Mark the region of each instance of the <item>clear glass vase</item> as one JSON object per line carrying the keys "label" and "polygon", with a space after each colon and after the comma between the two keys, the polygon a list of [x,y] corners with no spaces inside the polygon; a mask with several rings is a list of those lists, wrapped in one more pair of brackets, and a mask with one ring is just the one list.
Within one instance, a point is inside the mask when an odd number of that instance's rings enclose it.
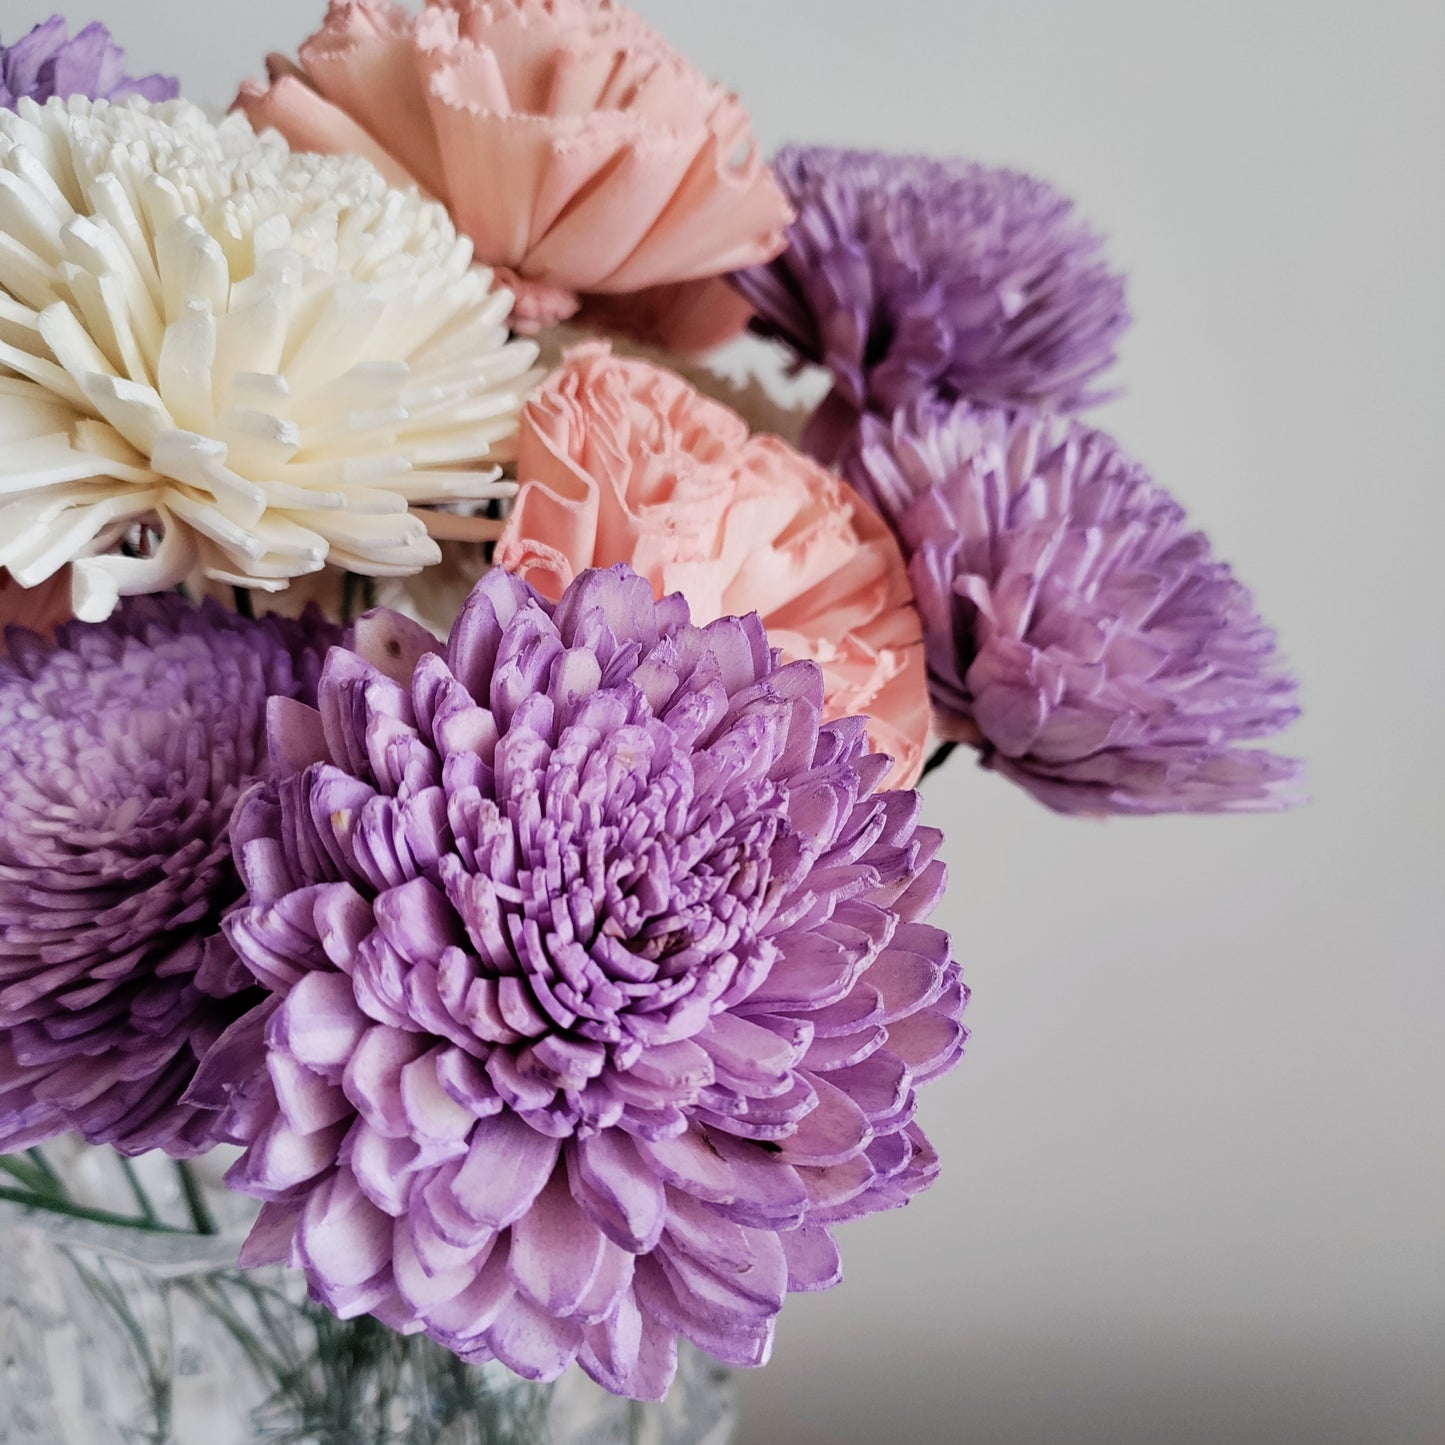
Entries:
{"label": "clear glass vase", "polygon": [[727,1370],[694,1350],[683,1351],[676,1382],[663,1405],[642,1405],[612,1397],[575,1370],[551,1387],[527,1383],[498,1365],[468,1366],[424,1337],[405,1338],[372,1320],[342,1322],[307,1300],[298,1275],[280,1268],[241,1272],[234,1267],[239,1240],[228,1230],[217,1236],[154,1232],[45,1214],[0,1201],[0,1445],[463,1445],[726,1445],[732,1438],[736,1410]]}

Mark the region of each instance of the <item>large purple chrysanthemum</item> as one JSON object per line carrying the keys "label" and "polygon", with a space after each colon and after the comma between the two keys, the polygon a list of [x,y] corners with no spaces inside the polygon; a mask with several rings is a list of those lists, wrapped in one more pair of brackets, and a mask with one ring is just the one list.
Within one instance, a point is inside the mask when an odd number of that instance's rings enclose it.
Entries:
{"label": "large purple chrysanthemum", "polygon": [[246,620],[210,603],[199,609],[173,595],[129,599],[106,624],[65,624],[53,644],[18,628],[8,631],[10,658],[0,662],[0,1153],[70,1130],[132,1154],[159,1147],[181,1156],[206,1147],[213,1119],[180,1102],[206,1049],[252,1001],[252,980],[219,943],[220,919],[243,892],[230,854],[229,822],[240,793],[265,767],[265,708],[270,695],[313,697],[324,647],[342,635],[319,618]]}
{"label": "large purple chrysanthemum", "polygon": [[1090,385],[1114,359],[1116,343],[1128,322],[1123,283],[1103,258],[1100,240],[1078,219],[1072,202],[1046,184],[1023,174],[958,161],[819,148],[787,148],[775,159],[775,174],[798,214],[785,253],[768,265],[744,270],[732,279],[759,312],[754,327],[832,371],[835,387],[808,427],[804,446],[828,464],[850,450],[860,414],[871,410],[886,417],[921,395],[1011,406],[1031,404],[1071,410],[1096,398]]}
{"label": "large purple chrysanthemum", "polygon": [[175,99],[180,90],[176,79],[157,74],[136,78],[125,74],[125,53],[102,23],[92,23],[70,38],[66,21],[58,15],[38,25],[16,43],[0,44],[0,107],[13,108],[22,96],[42,104],[53,97],[67,98],[72,96],[116,100],[136,95],[153,102]]}
{"label": "large purple chrysanthemum", "polygon": [[924,625],[936,727],[942,736],[980,747],[987,765],[1011,777],[1058,811],[1070,813],[1212,812],[1278,808],[1296,801],[1297,762],[1243,744],[1281,730],[1298,715],[1295,690],[1249,592],[1189,525],[1181,508],[1105,434],[1045,418],[934,402],[915,404],[887,425],[868,417],[849,476],[895,526],[903,543]]}
{"label": "large purple chrysanthemum", "polygon": [[229,1182],[267,1202],[242,1262],[286,1260],[305,1269],[314,1294],[344,1316],[370,1312],[401,1328],[422,1328],[469,1360],[499,1359],[528,1378],[553,1379],[574,1359],[612,1391],[659,1399],[674,1372],[677,1334],[740,1366],[763,1362],[787,1291],[825,1288],[840,1278],[833,1224],[904,1202],[933,1178],[937,1160],[914,1121],[915,1090],[962,1054],[964,990],[945,935],[922,922],[944,887],[938,834],[919,826],[915,792],[873,792],[890,762],[867,753],[862,719],[820,726],[823,678],[813,663],[779,665],[756,616],[693,627],[680,596],[656,602],[646,581],[624,569],[583,573],[554,608],[513,575],[494,570],[471,595],[444,649],[394,614],[373,614],[358,627],[360,653],[332,652],[320,685],[319,709],[273,705],[276,776],[243,801],[234,830],[252,904],[227,922],[233,948],[275,996],[218,1046],[209,1087],[244,1074],[264,1043],[266,1071],[234,1097],[234,1133],[250,1146]]}

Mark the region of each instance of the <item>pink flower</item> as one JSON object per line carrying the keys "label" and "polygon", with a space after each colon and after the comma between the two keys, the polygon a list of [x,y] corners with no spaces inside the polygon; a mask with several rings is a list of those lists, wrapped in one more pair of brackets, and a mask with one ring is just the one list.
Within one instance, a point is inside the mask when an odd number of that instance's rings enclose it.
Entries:
{"label": "pink flower", "polygon": [[299,66],[277,55],[269,59],[270,85],[247,83],[237,99],[256,127],[275,126],[298,149],[365,154],[396,184],[413,182],[446,205],[484,263],[514,272],[526,298],[518,313],[539,323],[571,314],[581,293],[617,295],[711,277],[769,260],[782,249],[792,212],[759,154],[741,103],[697,72],[634,13],[608,0],[429,0],[420,15],[373,0],[334,0],[323,28],[301,46]]}
{"label": "pink flower", "polygon": [[7,651],[4,636],[4,630],[15,625],[49,637],[58,625],[73,618],[70,568],[64,567],[31,589],[20,586],[7,571],[0,569],[0,656]]}
{"label": "pink flower", "polygon": [[847,485],[772,436],[751,436],[739,415],[698,393],[678,376],[646,361],[614,357],[605,343],[578,345],[536,392],[524,413],[519,443],[519,493],[495,559],[555,601],[585,569],[626,563],[649,581],[657,597],[682,592],[696,622],[757,612],[786,660],[813,659],[825,674],[825,720],[867,714],[872,747],[896,760],[889,787],[910,786],[920,775],[928,735],[929,711],[920,624],[901,554],[883,522]]}
{"label": "pink flower", "polygon": [[654,287],[628,296],[589,296],[578,320],[581,326],[610,335],[631,338],[683,357],[700,357],[743,334],[755,313],[752,305],[724,277]]}

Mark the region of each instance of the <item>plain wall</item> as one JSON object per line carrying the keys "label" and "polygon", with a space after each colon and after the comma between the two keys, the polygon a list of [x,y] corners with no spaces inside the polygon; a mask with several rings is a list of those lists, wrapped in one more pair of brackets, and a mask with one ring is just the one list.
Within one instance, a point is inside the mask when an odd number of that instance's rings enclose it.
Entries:
{"label": "plain wall", "polygon": [[[640,8],[701,66],[742,93],[768,148],[793,138],[957,154],[1034,170],[1076,195],[1130,275],[1135,317],[1117,374],[1128,396],[1099,415],[1189,508],[1256,592],[1303,680],[1308,715],[1286,741],[1310,761],[1314,805],[1291,816],[1093,823],[1056,819],[1005,782],[958,761],[927,785],[928,812],[947,830],[952,883],[944,913],[974,992],[968,1060],[926,1094],[922,1115],[945,1160],[943,1180],[911,1209],[843,1230],[848,1282],[830,1294],[789,1303],[772,1367],[746,1381],[744,1445],[1094,1445],[1437,1445],[1445,1436],[1445,1160],[1440,1141],[1445,1081],[1441,596],[1445,182],[1445,7],[1436,0],[1054,0],[727,0],[640,0]],[[109,21],[142,67],[178,71],[194,99],[221,103],[269,49],[289,49],[320,20],[321,0],[91,0],[71,18]],[[51,12],[51,0],[0,0],[5,40]]]}

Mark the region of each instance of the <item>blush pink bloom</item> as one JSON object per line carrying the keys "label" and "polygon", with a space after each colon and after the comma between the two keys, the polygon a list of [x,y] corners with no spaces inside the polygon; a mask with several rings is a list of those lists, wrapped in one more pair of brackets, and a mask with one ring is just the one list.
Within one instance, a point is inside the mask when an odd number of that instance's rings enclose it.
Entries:
{"label": "blush pink bloom", "polygon": [[73,619],[70,567],[63,567],[46,580],[31,588],[21,587],[6,570],[0,568],[0,656],[7,651],[3,633],[7,627],[19,626],[49,638],[59,624]]}
{"label": "blush pink bloom", "polygon": [[594,295],[588,298],[577,320],[582,327],[615,336],[634,339],[681,357],[701,357],[743,334],[755,314],[752,304],[724,277],[676,283],[625,296]]}
{"label": "blush pink bloom", "polygon": [[883,521],[845,483],[772,436],[753,436],[737,413],[699,394],[679,376],[643,360],[614,357],[605,342],[576,346],[533,396],[523,416],[518,459],[519,492],[495,559],[554,601],[582,571],[624,563],[649,581],[657,597],[682,593],[698,623],[757,612],[786,661],[812,659],[825,677],[825,720],[866,714],[871,746],[896,760],[889,787],[910,787],[921,773],[928,736],[929,710],[922,633],[902,555]]}
{"label": "blush pink bloom", "polygon": [[274,126],[298,149],[364,154],[395,184],[414,182],[448,208],[484,263],[511,271],[519,283],[519,316],[540,325],[567,316],[582,294],[622,295],[715,276],[769,260],[782,250],[793,213],[756,148],[748,117],[737,99],[701,75],[634,13],[610,0],[429,0],[419,15],[375,0],[333,0],[324,26],[300,48],[299,65],[276,55],[269,59],[270,84],[246,83],[237,101],[256,127]]}

